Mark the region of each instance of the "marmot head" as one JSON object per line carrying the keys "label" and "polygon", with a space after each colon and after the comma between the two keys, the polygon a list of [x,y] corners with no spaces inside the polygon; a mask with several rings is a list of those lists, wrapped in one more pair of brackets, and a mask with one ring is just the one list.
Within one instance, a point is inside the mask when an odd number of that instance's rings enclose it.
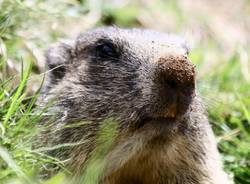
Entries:
{"label": "marmot head", "polygon": [[188,58],[188,49],[185,41],[176,36],[148,30],[134,29],[122,29],[114,27],[101,28],[79,35],[75,40],[70,43],[61,43],[54,46],[48,50],[46,55],[49,71],[49,78],[44,92],[46,100],[54,99],[56,102],[53,108],[60,113],[64,112],[64,121],[68,122],[72,122],[84,120],[101,122],[106,118],[112,117],[118,119],[122,127],[138,128],[149,122],[158,122],[167,124],[169,120],[174,121],[187,113],[190,105],[195,95],[195,75],[194,66]]}

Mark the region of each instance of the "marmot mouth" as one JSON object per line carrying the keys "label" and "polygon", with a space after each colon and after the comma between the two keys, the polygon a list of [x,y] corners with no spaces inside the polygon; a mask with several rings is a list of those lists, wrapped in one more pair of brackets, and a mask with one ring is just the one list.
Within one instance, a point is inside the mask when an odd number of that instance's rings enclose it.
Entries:
{"label": "marmot mouth", "polygon": [[176,119],[175,117],[171,118],[172,117],[148,117],[146,118],[142,121],[149,122],[153,121],[156,122],[154,121],[161,123],[166,123],[166,121],[172,121]]}
{"label": "marmot mouth", "polygon": [[170,118],[172,117],[145,117],[147,118],[143,118],[138,124],[137,128],[143,127],[144,125],[150,123],[148,124],[164,125],[164,124],[169,125],[169,124],[174,122],[176,121],[176,117]]}

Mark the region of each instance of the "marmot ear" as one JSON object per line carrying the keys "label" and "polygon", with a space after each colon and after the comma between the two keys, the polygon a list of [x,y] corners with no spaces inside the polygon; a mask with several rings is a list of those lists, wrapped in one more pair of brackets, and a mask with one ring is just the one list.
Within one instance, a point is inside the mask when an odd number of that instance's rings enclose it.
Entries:
{"label": "marmot ear", "polygon": [[67,65],[71,63],[72,63],[74,50],[74,43],[72,42],[61,42],[61,43],[51,46],[46,52],[46,61],[48,69],[50,83],[55,84],[55,83],[63,78],[67,70]]}

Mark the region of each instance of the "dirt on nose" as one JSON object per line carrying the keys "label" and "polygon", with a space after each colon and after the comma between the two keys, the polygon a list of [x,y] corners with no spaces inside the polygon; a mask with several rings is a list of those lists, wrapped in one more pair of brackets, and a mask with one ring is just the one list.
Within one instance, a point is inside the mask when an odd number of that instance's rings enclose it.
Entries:
{"label": "dirt on nose", "polygon": [[180,89],[185,93],[185,89],[184,91],[183,89],[191,88],[189,89],[192,90],[195,88],[195,67],[187,57],[188,56],[167,56],[165,57],[161,57],[158,61],[160,73],[162,82],[177,90]]}

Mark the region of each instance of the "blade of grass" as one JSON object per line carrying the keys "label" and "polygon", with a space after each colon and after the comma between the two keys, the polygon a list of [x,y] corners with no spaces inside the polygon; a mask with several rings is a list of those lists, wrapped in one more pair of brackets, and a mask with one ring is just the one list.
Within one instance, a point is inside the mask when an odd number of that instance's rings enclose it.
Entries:
{"label": "blade of grass", "polygon": [[27,70],[28,71],[25,71],[23,79],[20,84],[18,88],[16,93],[15,93],[13,98],[12,99],[11,103],[10,108],[9,108],[4,120],[3,125],[4,127],[8,125],[7,124],[12,115],[14,114],[16,109],[17,109],[16,105],[17,105],[18,100],[22,93],[24,88],[25,88],[27,81],[31,71],[31,66],[30,64]]}
{"label": "blade of grass", "polygon": [[29,179],[21,169],[15,162],[11,157],[10,155],[4,148],[0,147],[0,156],[8,165],[16,174],[19,177],[23,179],[29,183],[31,184],[31,181]]}

